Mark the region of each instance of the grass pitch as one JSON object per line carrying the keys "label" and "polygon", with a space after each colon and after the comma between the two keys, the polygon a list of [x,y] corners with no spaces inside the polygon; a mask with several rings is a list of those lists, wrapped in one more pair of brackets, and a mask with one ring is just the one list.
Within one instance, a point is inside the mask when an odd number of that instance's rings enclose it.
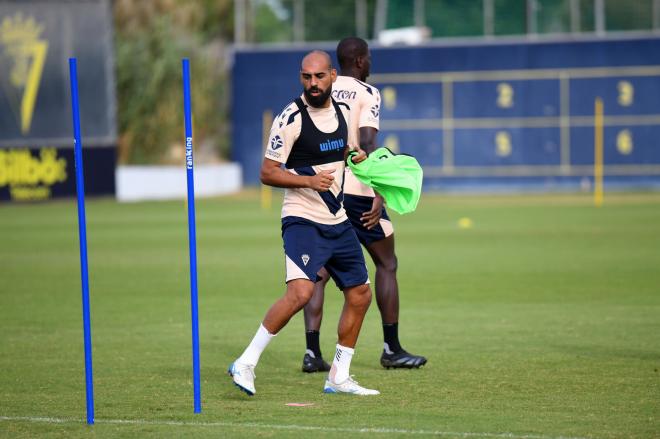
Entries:
{"label": "grass pitch", "polygon": [[[87,201],[96,426],[85,426],[85,406],[80,281],[76,210],[75,201],[0,207],[0,437],[159,437],[424,436],[484,438],[660,438],[660,194],[609,194],[602,208],[594,208],[588,195],[422,197],[417,213],[406,216],[392,215],[396,232],[401,298],[400,334],[403,345],[412,352],[428,356],[429,364],[420,370],[384,370],[377,364],[382,346],[380,320],[375,300],[367,315],[351,369],[359,381],[382,392],[381,396],[364,398],[322,394],[324,376],[300,373],[304,344],[302,315],[297,315],[269,346],[257,370],[257,396],[250,398],[235,389],[224,371],[252,338],[268,306],[283,292],[284,265],[279,225],[279,194],[269,211],[260,210],[257,193],[198,201],[197,214],[203,414],[193,415],[186,203],[182,202],[119,204],[110,200]],[[332,354],[342,295],[333,287],[327,291],[321,342],[327,358]],[[286,403],[308,403],[313,405],[293,408]]]}

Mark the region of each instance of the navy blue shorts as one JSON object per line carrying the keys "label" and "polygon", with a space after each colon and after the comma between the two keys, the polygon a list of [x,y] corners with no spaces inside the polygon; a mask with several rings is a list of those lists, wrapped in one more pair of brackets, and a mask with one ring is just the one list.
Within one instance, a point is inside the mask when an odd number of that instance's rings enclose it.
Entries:
{"label": "navy blue shorts", "polygon": [[363,214],[371,209],[373,201],[373,197],[352,195],[344,194],[344,206],[348,217],[356,233],[359,240],[362,245],[367,246],[374,242],[380,241],[393,234],[393,227],[385,208],[382,208],[381,217],[379,223],[370,230],[366,229],[360,219]]}
{"label": "navy blue shorts", "polygon": [[369,283],[367,268],[360,244],[349,221],[334,225],[319,224],[303,218],[290,216],[282,219],[282,235],[284,243],[286,266],[286,282],[295,279],[308,279],[315,282],[321,279],[316,275],[322,267],[326,268],[341,291],[346,288]]}

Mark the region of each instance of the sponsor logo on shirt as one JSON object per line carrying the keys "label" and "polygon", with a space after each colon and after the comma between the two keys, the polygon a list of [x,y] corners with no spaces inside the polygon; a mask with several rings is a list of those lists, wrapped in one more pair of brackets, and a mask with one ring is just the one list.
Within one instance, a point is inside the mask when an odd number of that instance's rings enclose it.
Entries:
{"label": "sponsor logo on shirt", "polygon": [[334,99],[342,101],[348,100],[352,100],[356,99],[356,91],[340,90],[333,89],[331,94]]}
{"label": "sponsor logo on shirt", "polygon": [[276,150],[283,146],[283,142],[282,138],[278,135],[276,135],[276,136],[272,138],[270,142],[270,146],[272,150]]}
{"label": "sponsor logo on shirt", "polygon": [[343,149],[345,145],[344,140],[340,138],[340,139],[331,140],[329,139],[319,145],[320,149],[322,152],[338,150]]}

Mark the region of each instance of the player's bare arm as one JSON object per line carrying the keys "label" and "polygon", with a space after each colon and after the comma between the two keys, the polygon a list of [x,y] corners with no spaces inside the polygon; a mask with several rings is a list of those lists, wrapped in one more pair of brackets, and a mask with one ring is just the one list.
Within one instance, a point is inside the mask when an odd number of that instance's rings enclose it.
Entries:
{"label": "player's bare arm", "polygon": [[317,174],[313,176],[301,176],[290,173],[281,168],[281,163],[264,157],[260,174],[260,179],[262,183],[271,186],[283,188],[310,188],[320,192],[328,191],[334,180],[334,175],[335,169],[322,170]]}
{"label": "player's bare arm", "polygon": [[[381,195],[375,192],[375,196],[370,210],[363,213],[361,220],[366,228],[370,230],[378,224],[381,217],[381,213],[384,201]],[[372,152],[377,148],[376,139],[378,131],[376,128],[367,126],[359,128],[360,134],[360,147],[368,154]]]}
{"label": "player's bare arm", "polygon": [[360,146],[368,155],[375,150],[377,146],[376,143],[376,139],[378,131],[375,127],[364,126],[359,128],[360,138]]}
{"label": "player's bare arm", "polygon": [[360,219],[363,223],[365,227],[369,230],[378,225],[381,217],[382,208],[384,203],[383,197],[375,191],[375,196],[370,210],[363,213]]}

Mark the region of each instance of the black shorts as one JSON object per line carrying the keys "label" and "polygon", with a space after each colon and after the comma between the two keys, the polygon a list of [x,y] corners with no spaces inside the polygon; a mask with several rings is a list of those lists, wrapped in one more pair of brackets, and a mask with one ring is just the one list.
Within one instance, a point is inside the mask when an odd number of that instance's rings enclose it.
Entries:
{"label": "black shorts", "polygon": [[384,239],[393,234],[393,227],[389,217],[385,208],[382,208],[381,217],[379,223],[370,230],[366,229],[360,219],[363,214],[371,209],[374,197],[351,195],[344,194],[344,208],[361,244],[367,246],[373,243]]}

